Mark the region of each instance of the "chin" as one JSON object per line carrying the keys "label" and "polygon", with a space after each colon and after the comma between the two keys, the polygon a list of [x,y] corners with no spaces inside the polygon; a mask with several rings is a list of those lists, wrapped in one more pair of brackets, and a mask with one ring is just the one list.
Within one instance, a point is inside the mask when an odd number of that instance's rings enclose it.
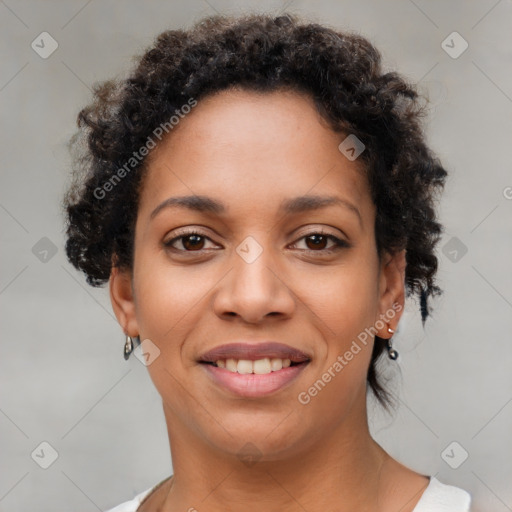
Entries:
{"label": "chin", "polygon": [[229,426],[226,432],[223,428],[215,430],[215,435],[210,431],[205,433],[208,443],[216,449],[228,456],[234,456],[243,462],[260,461],[275,461],[288,459],[307,449],[314,443],[318,430],[312,427],[312,432],[305,431],[305,425],[302,421],[299,426],[295,414],[290,414],[288,418],[284,419],[288,413],[282,413],[278,415],[266,415],[266,417],[253,417],[248,421],[247,415],[241,418],[238,414],[238,421],[234,418],[224,424]]}

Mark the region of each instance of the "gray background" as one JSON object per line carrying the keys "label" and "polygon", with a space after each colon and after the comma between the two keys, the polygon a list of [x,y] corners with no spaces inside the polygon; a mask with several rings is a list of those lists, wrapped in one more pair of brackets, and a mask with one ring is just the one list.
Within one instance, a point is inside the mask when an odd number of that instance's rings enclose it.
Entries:
{"label": "gray background", "polygon": [[[472,492],[475,511],[512,511],[512,347],[512,178],[510,152],[512,128],[512,4],[511,0],[453,1],[276,1],[250,2],[222,0],[152,1],[28,1],[0,0],[1,55],[0,100],[2,113],[0,210],[1,234],[0,300],[2,344],[0,402],[0,436],[1,454],[0,511],[102,511],[141,492],[172,473],[166,429],[160,399],[143,365],[135,357],[125,362],[122,356],[123,334],[113,315],[107,289],[94,289],[66,262],[60,201],[68,180],[67,141],[74,131],[77,111],[91,100],[91,84],[123,72],[162,29],[186,27],[204,15],[253,11],[294,12],[338,28],[355,30],[370,38],[381,50],[386,63],[417,82],[432,101],[427,129],[428,139],[451,173],[439,210],[446,229],[439,247],[439,282],[446,292],[435,304],[436,311],[423,331],[415,302],[409,303],[395,342],[400,353],[399,370],[388,367],[400,404],[395,416],[386,415],[369,400],[372,433],[388,452],[409,467]],[[42,31],[48,31],[60,46],[44,60],[30,46]],[[470,44],[457,59],[448,55],[440,44],[455,30]],[[51,462],[51,449],[39,443],[47,441],[59,456],[46,470],[39,465]],[[460,40],[449,44],[460,51]]]}

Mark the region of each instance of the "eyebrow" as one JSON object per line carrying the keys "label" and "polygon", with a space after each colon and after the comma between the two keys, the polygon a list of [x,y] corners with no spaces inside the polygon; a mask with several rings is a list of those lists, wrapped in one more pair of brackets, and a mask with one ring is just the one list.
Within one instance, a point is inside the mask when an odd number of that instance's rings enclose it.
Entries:
{"label": "eyebrow", "polygon": [[[304,195],[285,200],[280,205],[279,212],[290,215],[310,211],[316,210],[330,206],[343,206],[357,215],[360,224],[362,225],[362,217],[357,207],[348,201],[336,196]],[[210,213],[216,215],[226,214],[227,210],[226,206],[222,203],[208,196],[189,195],[185,196],[171,197],[165,200],[156,207],[149,216],[151,220],[160,213],[163,209],[177,207],[199,212]]]}

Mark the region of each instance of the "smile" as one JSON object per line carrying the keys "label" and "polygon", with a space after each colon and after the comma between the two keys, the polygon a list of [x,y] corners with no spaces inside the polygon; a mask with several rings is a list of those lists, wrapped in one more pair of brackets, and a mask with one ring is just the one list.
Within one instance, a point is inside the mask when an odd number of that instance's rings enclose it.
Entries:
{"label": "smile", "polygon": [[253,360],[241,359],[239,360],[231,358],[224,360],[219,360],[212,364],[220,368],[224,368],[230,372],[242,374],[268,374],[288,367],[292,364],[290,359],[272,358],[264,358],[252,361]]}
{"label": "smile", "polygon": [[[246,398],[259,398],[279,392],[288,386],[296,379],[310,362],[292,363],[288,360],[272,359],[266,358],[254,361],[227,359],[225,368],[214,363],[205,363],[201,364],[208,377],[215,385],[232,394]],[[272,360],[276,369],[272,370]],[[240,373],[237,368],[242,369]],[[281,368],[277,369],[280,364]],[[270,371],[268,369],[270,364]]]}

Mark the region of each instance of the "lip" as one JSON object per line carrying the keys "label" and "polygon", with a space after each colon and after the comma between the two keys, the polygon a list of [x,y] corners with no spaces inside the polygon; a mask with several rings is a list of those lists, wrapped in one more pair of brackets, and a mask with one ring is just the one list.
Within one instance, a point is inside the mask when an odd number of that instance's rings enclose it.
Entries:
{"label": "lip", "polygon": [[299,364],[266,374],[240,374],[209,364],[204,364],[200,365],[212,380],[215,384],[219,385],[226,390],[241,397],[248,398],[256,398],[265,396],[277,392],[285,387],[295,380],[308,364],[308,362],[304,362]]}
{"label": "lip", "polygon": [[219,360],[232,359],[236,359],[255,360],[265,358],[272,358],[289,359],[294,363],[302,363],[310,360],[311,356],[296,348],[285,344],[273,341],[267,341],[258,343],[239,342],[220,345],[202,354],[199,359],[199,362],[207,362],[214,363]]}

